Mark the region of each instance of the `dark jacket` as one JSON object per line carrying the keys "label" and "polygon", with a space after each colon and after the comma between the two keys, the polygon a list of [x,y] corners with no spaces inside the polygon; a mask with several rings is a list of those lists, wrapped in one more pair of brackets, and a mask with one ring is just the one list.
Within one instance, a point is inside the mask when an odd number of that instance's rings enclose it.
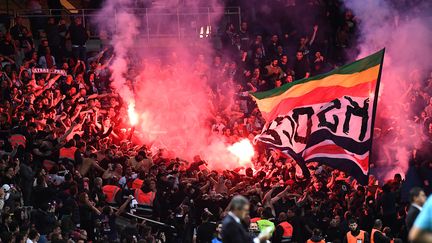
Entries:
{"label": "dark jacket", "polygon": [[412,205],[411,205],[408,210],[405,222],[406,222],[406,226],[408,231],[412,228],[413,225],[415,220],[420,212],[420,210],[414,206]]}
{"label": "dark jacket", "polygon": [[247,243],[253,243],[253,240],[249,235],[244,226],[236,222],[234,218],[232,216],[228,215],[223,219],[222,224],[222,241],[225,243],[240,243],[238,242]]}

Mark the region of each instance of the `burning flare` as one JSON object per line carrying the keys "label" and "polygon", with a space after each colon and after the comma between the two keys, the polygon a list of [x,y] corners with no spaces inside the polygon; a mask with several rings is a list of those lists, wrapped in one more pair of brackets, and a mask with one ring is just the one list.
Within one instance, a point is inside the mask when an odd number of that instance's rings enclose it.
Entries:
{"label": "burning flare", "polygon": [[240,141],[235,143],[227,148],[230,152],[238,158],[239,162],[243,165],[243,164],[251,162],[252,159],[255,153],[254,148],[250,141],[248,139],[244,139]]}
{"label": "burning flare", "polygon": [[135,110],[135,104],[131,102],[130,104],[129,102],[128,108],[128,112],[129,120],[131,125],[134,126],[138,123],[138,115]]}

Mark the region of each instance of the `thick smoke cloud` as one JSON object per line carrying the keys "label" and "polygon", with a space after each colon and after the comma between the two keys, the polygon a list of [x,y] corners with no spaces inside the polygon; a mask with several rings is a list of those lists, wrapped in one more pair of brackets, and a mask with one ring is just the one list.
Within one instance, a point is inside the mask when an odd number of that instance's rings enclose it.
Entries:
{"label": "thick smoke cloud", "polygon": [[[377,166],[385,167],[386,175],[382,178],[388,178],[397,172],[406,173],[409,164],[410,151],[420,146],[422,126],[414,122],[414,117],[420,115],[413,108],[409,106],[412,90],[423,86],[421,78],[430,68],[430,59],[427,53],[432,53],[432,34],[430,26],[432,22],[430,17],[422,15],[419,10],[426,6],[419,5],[414,8],[406,6],[399,11],[398,6],[384,0],[369,0],[363,1],[351,0],[345,2],[346,6],[352,9],[359,23],[360,31],[360,36],[358,49],[359,55],[355,58],[361,58],[377,51],[382,48],[386,48],[385,57],[381,81],[381,93],[378,106],[378,115],[376,125],[377,129],[374,150],[375,155],[380,155],[376,162]],[[429,1],[423,1],[424,5]]]}
{"label": "thick smoke cloud", "polygon": [[[215,26],[223,12],[222,5],[215,1],[207,1],[206,5],[211,13],[211,18],[199,16],[197,20],[187,16],[179,18],[169,14],[177,12],[177,1],[163,1],[164,9],[155,7],[147,10],[148,18],[144,15],[130,9],[134,0],[109,0],[96,17],[99,26],[113,33],[112,44],[115,56],[110,67],[112,71],[112,86],[120,95],[126,103],[134,105],[139,118],[136,128],[138,138],[144,143],[150,143],[157,148],[166,148],[170,150],[170,155],[186,159],[190,159],[199,154],[209,162],[209,167],[213,169],[222,169],[233,168],[239,164],[238,159],[227,150],[228,144],[221,138],[213,134],[210,130],[209,120],[216,114],[216,108],[232,106],[232,83],[218,83],[217,86],[223,90],[223,97],[218,97],[218,103],[214,105],[214,93],[210,87],[207,77],[210,71],[210,64],[215,52],[210,38],[199,38],[195,35],[191,38],[180,38],[174,45],[170,44],[169,50],[157,51],[142,47],[146,32],[145,26],[150,26],[152,30],[167,33],[180,26],[189,34],[194,33],[187,29],[193,26],[203,26],[206,31],[208,25]],[[188,1],[187,12],[198,12],[201,1]],[[106,20],[110,15],[115,22],[115,28],[112,22]],[[169,15],[158,15],[162,12]]]}

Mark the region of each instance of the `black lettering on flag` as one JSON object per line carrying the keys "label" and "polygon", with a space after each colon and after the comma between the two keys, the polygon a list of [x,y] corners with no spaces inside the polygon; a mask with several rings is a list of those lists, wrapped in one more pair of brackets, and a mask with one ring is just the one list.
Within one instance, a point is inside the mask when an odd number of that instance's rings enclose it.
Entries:
{"label": "black lettering on flag", "polygon": [[326,119],[326,113],[334,109],[340,109],[341,107],[341,103],[339,99],[336,99],[332,101],[333,104],[321,111],[317,113],[317,118],[318,116],[319,122],[318,127],[326,127],[330,129],[333,133],[336,133],[338,124],[339,124],[339,120],[337,116],[335,115],[333,115],[333,117],[334,123],[328,122]]}
{"label": "black lettering on flag", "polygon": [[351,115],[358,116],[362,118],[362,124],[360,132],[359,139],[360,141],[364,140],[367,130],[367,125],[369,117],[368,111],[369,105],[369,98],[365,99],[364,102],[363,107],[360,107],[358,103],[352,100],[352,98],[347,96],[343,97],[350,102],[351,106],[347,106],[347,109],[345,115],[345,119],[343,127],[343,132],[346,134],[350,133],[349,132],[349,127],[351,116]]}
{"label": "black lettering on flag", "polygon": [[[294,120],[297,125],[295,131],[295,133],[294,138],[295,142],[306,144],[306,142],[308,138],[311,133],[312,124],[312,120],[311,118],[314,113],[314,111],[312,107],[303,107],[301,108],[297,108],[293,110],[293,114],[292,116]],[[302,136],[298,135],[298,127],[299,116],[301,115],[307,115],[307,127],[306,136],[304,137],[300,137]]]}
{"label": "black lettering on flag", "polygon": [[291,145],[293,145],[292,141],[294,134],[295,123],[293,119],[289,116],[286,116],[286,117],[290,122],[292,130],[293,131],[291,135],[288,131],[284,130],[283,129],[283,133],[286,137],[287,135],[288,140]]}
{"label": "black lettering on flag", "polygon": [[[282,145],[282,143],[281,139],[279,135],[276,130],[270,129],[271,125],[272,124],[270,124],[265,131],[262,132],[262,135],[264,135],[265,134],[270,136],[271,138],[266,137],[262,136],[261,137],[260,139],[263,141],[269,142],[269,143],[277,145]],[[271,123],[275,122],[279,125],[280,124],[276,121],[274,121]]]}

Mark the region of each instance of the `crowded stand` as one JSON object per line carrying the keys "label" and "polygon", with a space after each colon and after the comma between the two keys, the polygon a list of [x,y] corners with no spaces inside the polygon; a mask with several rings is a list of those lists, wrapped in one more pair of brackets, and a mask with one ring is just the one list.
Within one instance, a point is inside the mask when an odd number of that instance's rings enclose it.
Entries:
{"label": "crowded stand", "polygon": [[[415,220],[431,191],[430,185],[432,128],[432,72],[416,74],[416,83],[407,90],[408,103],[402,106],[413,108],[406,118],[422,126],[417,133],[420,145],[410,148],[410,164],[419,179],[417,186],[406,190],[405,174],[391,174],[391,179],[370,175],[367,185],[362,185],[347,173],[318,163],[308,163],[306,170],[279,151],[256,144],[252,165],[228,170],[211,170],[206,158],[198,154],[191,159],[175,157],[170,149],[140,142],[141,132],[130,128],[126,103],[111,86],[110,65],[114,55],[113,48],[107,44],[102,45],[98,53],[87,51],[86,44],[92,34],[80,15],[64,17],[45,16],[37,31],[20,16],[14,16],[12,24],[0,33],[0,78],[1,86],[0,109],[0,242],[185,242],[239,242],[222,239],[223,218],[234,210],[239,210],[247,204],[250,212],[243,220],[251,239],[271,228],[270,242],[407,242],[410,229],[416,226]],[[315,16],[306,20],[278,18],[285,24],[278,29],[262,26],[273,24],[259,21],[262,16],[252,16],[247,6],[243,10],[245,19],[237,26],[227,22],[216,35],[221,40],[219,49],[212,57],[196,53],[196,65],[191,72],[210,83],[231,84],[234,88],[235,105],[225,106],[224,87],[212,86],[211,99],[214,117],[207,121],[209,133],[222,137],[231,144],[259,134],[265,122],[248,92],[265,91],[305,78],[324,73],[353,60],[358,35],[356,14],[337,1],[305,1],[309,4],[280,6],[279,15],[286,11],[296,12],[298,16],[307,13]],[[378,119],[376,140],[385,139],[402,139],[391,126],[392,120]],[[392,159],[390,150],[374,156],[373,167],[379,167],[379,161]],[[169,66],[168,58],[153,62],[149,65]]]}

